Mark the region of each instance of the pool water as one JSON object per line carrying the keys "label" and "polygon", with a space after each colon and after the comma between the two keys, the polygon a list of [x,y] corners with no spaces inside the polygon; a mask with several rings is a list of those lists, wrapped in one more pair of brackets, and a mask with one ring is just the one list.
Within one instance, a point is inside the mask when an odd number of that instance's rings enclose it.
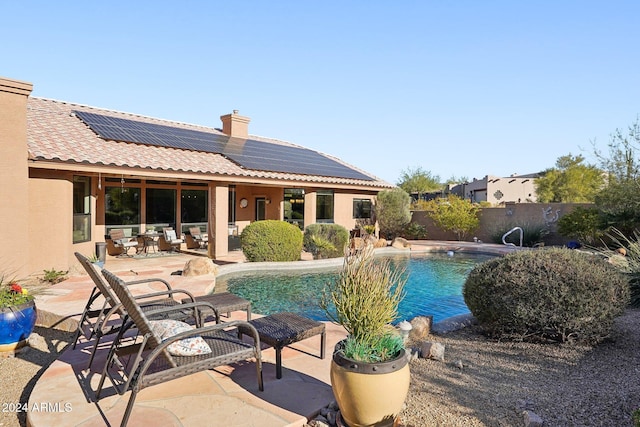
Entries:
{"label": "pool water", "polygon": [[[462,288],[467,275],[476,264],[491,259],[493,255],[455,253],[451,256],[447,254],[413,254],[409,257],[404,255],[390,257],[393,265],[405,267],[408,274],[408,278],[405,288],[406,295],[399,307],[399,321],[423,315],[432,315],[435,322],[457,315],[469,313],[462,296]],[[318,304],[322,290],[327,282],[334,281],[339,267],[328,270],[312,270],[269,272],[249,272],[223,276],[218,279],[216,288],[226,290],[251,301],[253,312],[267,315],[284,311],[294,312],[316,320],[329,320]]]}

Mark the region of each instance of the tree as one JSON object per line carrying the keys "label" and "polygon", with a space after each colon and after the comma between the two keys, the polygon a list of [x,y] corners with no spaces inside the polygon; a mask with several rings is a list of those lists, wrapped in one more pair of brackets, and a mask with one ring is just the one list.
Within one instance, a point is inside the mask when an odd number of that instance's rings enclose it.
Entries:
{"label": "tree", "polygon": [[581,155],[575,156],[569,154],[564,156],[559,157],[556,162],[556,167],[546,170],[543,176],[535,180],[535,184],[538,201],[545,203],[555,202],[570,203],[581,203],[594,202],[596,194],[603,188],[605,181],[603,172],[595,166],[582,163],[586,160]]}
{"label": "tree", "polygon": [[436,175],[432,175],[430,171],[426,171],[420,167],[416,167],[415,169],[409,168],[402,171],[400,179],[397,185],[403,190],[410,195],[417,192],[417,199],[421,200],[421,194],[442,189],[442,185],[440,182],[440,177]]}
{"label": "tree", "polygon": [[467,233],[475,230],[479,225],[478,213],[480,209],[478,205],[454,195],[449,195],[446,199],[442,198],[432,200],[426,203],[426,209],[429,216],[433,219],[437,226],[446,231],[450,231],[454,232],[459,240],[463,240]]}
{"label": "tree", "polygon": [[612,225],[626,232],[638,227],[640,223],[640,160],[637,153],[640,148],[640,124],[637,118],[636,122],[629,126],[625,135],[619,128],[614,132],[608,145],[609,152],[607,157],[597,150],[594,151],[600,162],[601,166],[607,173],[607,186],[596,195],[595,202],[597,207],[605,214],[608,225]]}
{"label": "tree", "polygon": [[375,216],[378,222],[381,233],[388,239],[392,239],[400,234],[401,232],[411,220],[411,213],[409,209],[410,203],[410,196],[405,191],[400,188],[396,188],[392,190],[385,190],[378,193],[376,202],[374,206]]}

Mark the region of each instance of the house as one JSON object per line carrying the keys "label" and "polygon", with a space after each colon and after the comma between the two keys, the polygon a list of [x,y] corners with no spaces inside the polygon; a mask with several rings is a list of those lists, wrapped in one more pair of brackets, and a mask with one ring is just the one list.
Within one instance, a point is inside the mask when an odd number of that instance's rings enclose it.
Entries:
{"label": "house", "polygon": [[0,190],[0,225],[4,241],[0,248],[0,272],[19,278],[49,269],[65,270],[74,264],[73,252],[91,254],[112,228],[120,228],[133,237],[149,230],[169,226],[180,232],[196,225],[209,232],[209,256],[214,259],[226,255],[245,226],[254,221],[266,219],[286,220],[303,228],[309,224],[323,222],[340,224],[349,229],[370,217],[376,193],[394,186],[337,158],[287,142],[251,135],[249,129],[250,119],[236,111],[221,116],[222,127],[217,129],[30,96],[33,84],[0,77],[0,172],[3,184]]}
{"label": "house", "polygon": [[460,183],[450,188],[450,192],[473,202],[488,202],[493,206],[503,206],[507,203],[533,203],[537,201],[537,197],[534,182],[541,174],[535,174],[519,175],[513,174],[508,177],[500,177],[487,175],[481,179],[474,178],[471,182]]}

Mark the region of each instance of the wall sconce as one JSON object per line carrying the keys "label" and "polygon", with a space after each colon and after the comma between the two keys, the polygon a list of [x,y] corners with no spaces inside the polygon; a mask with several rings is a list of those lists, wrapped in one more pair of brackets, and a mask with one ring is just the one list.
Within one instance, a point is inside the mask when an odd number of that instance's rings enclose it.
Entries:
{"label": "wall sconce", "polygon": [[242,198],[239,203],[240,207],[242,208],[246,208],[248,205],[248,200],[246,198]]}
{"label": "wall sconce", "polygon": [[265,201],[266,204],[270,204],[271,203],[271,199],[270,198],[266,198]]}

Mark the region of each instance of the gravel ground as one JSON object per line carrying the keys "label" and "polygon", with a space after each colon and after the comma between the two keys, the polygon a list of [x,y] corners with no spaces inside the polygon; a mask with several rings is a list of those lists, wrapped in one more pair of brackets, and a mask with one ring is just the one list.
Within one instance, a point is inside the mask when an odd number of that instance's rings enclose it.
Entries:
{"label": "gravel ground", "polygon": [[[524,426],[523,411],[529,410],[540,416],[547,427],[560,426],[633,426],[631,413],[640,406],[640,309],[629,310],[617,320],[610,338],[596,347],[569,345],[547,345],[491,341],[480,334],[474,326],[442,336],[435,336],[428,338],[445,345],[445,362],[419,359],[411,363],[411,387],[401,419],[403,427],[446,426]],[[35,342],[35,347],[21,352],[14,358],[0,358],[0,404],[25,403],[36,380],[72,339],[71,333],[55,329],[36,327],[34,332],[44,338]],[[0,408],[0,426],[25,426],[25,418],[22,414]]]}
{"label": "gravel ground", "polygon": [[39,377],[69,344],[73,337],[73,333],[56,329],[36,326],[30,339],[30,347],[25,347],[13,357],[0,357],[0,427],[26,426],[26,413],[15,410],[17,405],[27,404],[30,393]]}
{"label": "gravel ground", "polygon": [[473,326],[446,335],[428,338],[445,345],[445,363],[421,358],[411,363],[411,386],[405,409],[400,417],[404,427],[443,426],[525,426],[523,411],[529,410],[541,417],[546,427],[561,426],[633,426],[632,412],[640,407],[640,309],[629,309],[616,322],[609,339],[594,347],[589,346],[516,343],[491,341],[478,333],[477,327]]}

